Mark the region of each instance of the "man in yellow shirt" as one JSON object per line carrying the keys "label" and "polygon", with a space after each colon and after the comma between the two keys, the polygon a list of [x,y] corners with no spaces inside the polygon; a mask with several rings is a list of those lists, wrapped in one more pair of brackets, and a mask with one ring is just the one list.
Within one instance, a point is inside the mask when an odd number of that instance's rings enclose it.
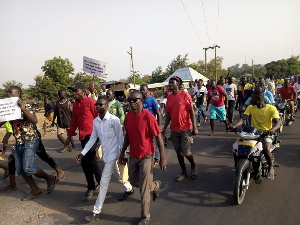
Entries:
{"label": "man in yellow shirt", "polygon": [[126,98],[126,101],[129,96],[130,92],[130,85],[126,83],[125,84],[124,94]]}
{"label": "man in yellow shirt", "polygon": [[236,125],[233,126],[229,129],[233,129],[237,127],[242,125],[244,120],[251,116],[251,126],[259,130],[266,131],[268,136],[264,137],[262,141],[263,147],[263,153],[268,163],[269,167],[269,171],[268,178],[272,180],[274,179],[274,174],[273,159],[272,155],[270,151],[271,145],[274,139],[274,134],[280,127],[279,116],[276,107],[272,105],[264,103],[264,94],[261,87],[256,87],[252,94],[252,98],[251,105],[247,107],[246,111]]}

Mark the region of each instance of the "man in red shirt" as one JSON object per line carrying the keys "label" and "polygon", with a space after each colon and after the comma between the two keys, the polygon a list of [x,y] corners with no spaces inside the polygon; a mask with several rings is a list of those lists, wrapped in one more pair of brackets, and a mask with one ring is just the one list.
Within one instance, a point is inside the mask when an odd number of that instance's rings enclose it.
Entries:
{"label": "man in red shirt", "polygon": [[[206,111],[208,111],[208,107],[210,110],[210,123],[212,132],[208,135],[211,136],[213,135],[215,131],[214,126],[214,120],[220,119],[221,121],[225,123],[226,127],[226,131],[228,131],[228,126],[229,126],[228,122],[226,118],[226,110],[228,107],[228,97],[226,92],[223,87],[219,86],[216,86],[216,82],[214,80],[210,80],[210,83],[211,87],[208,91],[207,96],[207,106]],[[224,102],[223,95],[225,99],[225,105]],[[210,102],[211,103],[210,108],[209,107]]]}
{"label": "man in red shirt", "polygon": [[281,95],[282,100],[288,100],[288,103],[291,108],[291,111],[294,116],[294,101],[296,101],[296,90],[294,86],[290,86],[289,84],[289,80],[287,79],[285,79],[284,84],[285,85],[278,90],[278,94],[282,94]]}
{"label": "man in red shirt", "polygon": [[143,109],[143,95],[139,92],[136,91],[131,93],[128,100],[132,110],[127,113],[125,120],[125,126],[126,134],[125,134],[123,147],[118,161],[125,164],[127,161],[125,154],[126,149],[130,144],[130,158],[128,168],[129,180],[132,186],[139,187],[141,196],[141,206],[142,210],[141,214],[142,220],[137,224],[141,225],[149,224],[150,220],[150,192],[153,192],[152,198],[154,202],[158,196],[161,185],[161,181],[153,181],[153,169],[155,146],[154,148],[153,137],[156,137],[156,139],[160,154],[160,166],[163,171],[166,169],[166,162],[163,141],[160,132],[160,128],[154,115],[146,109]]}
{"label": "man in red shirt", "polygon": [[[72,90],[75,101],[73,105],[73,110],[70,128],[68,131],[68,137],[65,144],[65,148],[69,145],[72,136],[76,136],[76,130],[78,127],[79,133],[79,139],[81,143],[83,149],[89,140],[92,133],[93,127],[93,121],[98,115],[95,105],[96,101],[93,99],[86,96],[85,93],[86,88],[83,83],[77,82],[75,86],[71,88]],[[101,172],[100,167],[97,161],[96,152],[97,140],[88,153],[83,157],[81,161],[81,165],[85,175],[88,185],[88,189],[85,194],[83,198],[85,200],[89,200],[92,196],[96,187],[94,180],[94,175],[99,186],[101,176]]]}
{"label": "man in red shirt", "polygon": [[166,129],[171,121],[171,137],[173,145],[177,154],[178,161],[181,167],[182,173],[176,177],[175,181],[181,181],[184,179],[188,178],[187,171],[184,160],[185,156],[191,164],[191,178],[196,180],[197,174],[197,167],[194,161],[193,155],[191,149],[192,135],[196,135],[198,131],[194,114],[193,107],[193,103],[190,95],[186,92],[180,91],[179,87],[182,81],[178,76],[172,76],[169,81],[169,87],[172,91],[169,95],[167,99],[166,110],[166,117],[164,127],[162,132],[163,136],[166,136]]}

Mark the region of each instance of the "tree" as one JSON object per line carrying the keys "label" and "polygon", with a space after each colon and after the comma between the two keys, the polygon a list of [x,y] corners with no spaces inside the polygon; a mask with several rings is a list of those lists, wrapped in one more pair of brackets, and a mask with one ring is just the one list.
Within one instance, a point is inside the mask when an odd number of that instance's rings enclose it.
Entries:
{"label": "tree", "polygon": [[[142,85],[140,84],[145,84],[144,80],[141,78],[142,76],[143,75],[139,74],[139,71],[136,71],[134,72],[135,76],[135,84]],[[127,79],[127,83],[134,83],[133,76],[129,76]]]}
{"label": "tree", "polygon": [[161,66],[158,67],[154,70],[156,71],[152,71],[151,78],[151,82],[154,83],[163,82],[165,80],[164,77],[164,73]]}
{"label": "tree", "polygon": [[7,91],[9,87],[13,86],[17,86],[21,88],[22,92],[24,91],[22,87],[23,87],[23,84],[22,83],[15,80],[10,80],[12,81],[7,81],[2,84],[2,85],[4,89],[1,89],[0,94],[1,98],[5,98],[6,96],[6,91]]}
{"label": "tree", "polygon": [[63,59],[59,56],[60,57],[55,57],[52,59],[45,61],[45,65],[41,67],[42,71],[46,74],[44,75],[49,78],[54,82],[59,84],[70,85],[72,81],[72,79],[70,79],[70,75],[73,74],[74,70],[72,63],[67,59]]}
{"label": "tree", "polygon": [[[84,72],[77,72],[74,78],[74,84],[78,82],[84,83],[86,87],[89,87],[90,84],[93,83],[93,75],[90,75]],[[94,78],[94,88],[97,89],[98,93],[100,93],[100,84],[104,82],[105,82],[105,80],[100,78],[96,76]]]}
{"label": "tree", "polygon": [[188,57],[187,59],[188,54],[187,54],[183,57],[180,55],[179,55],[169,63],[165,71],[164,75],[164,79],[165,79],[175,72],[176,70],[181,68],[188,67]]}
{"label": "tree", "polygon": [[[208,79],[214,79],[215,81],[215,59],[210,60],[207,64],[207,72],[206,77],[210,78]],[[217,67],[217,81],[220,78],[221,74],[222,65],[223,57],[218,56],[216,57]]]}

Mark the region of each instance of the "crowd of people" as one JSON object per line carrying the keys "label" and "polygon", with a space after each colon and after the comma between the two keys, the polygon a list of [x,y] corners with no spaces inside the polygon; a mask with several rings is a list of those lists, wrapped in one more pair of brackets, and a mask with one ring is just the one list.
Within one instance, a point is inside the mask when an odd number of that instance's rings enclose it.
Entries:
{"label": "crowd of people", "polygon": [[[17,104],[21,108],[22,118],[18,120],[0,122],[0,126],[5,124],[7,132],[3,140],[2,157],[6,154],[9,136],[14,135],[16,143],[12,153],[8,158],[8,164],[0,163],[0,168],[4,169],[4,177],[9,177],[10,181],[9,185],[0,191],[16,190],[16,183],[15,172],[25,180],[30,187],[30,192],[21,199],[24,201],[33,199],[41,194],[41,190],[36,183],[32,176],[45,179],[47,183],[47,194],[52,193],[55,189],[56,182],[61,181],[65,178],[65,173],[47,153],[41,138],[47,134],[47,125],[57,126],[57,137],[62,144],[61,153],[76,151],[73,137],[77,135],[76,130],[78,130],[82,151],[76,156],[76,160],[81,166],[87,182],[87,189],[83,195],[83,200],[89,200],[96,190],[100,190],[91,214],[84,218],[89,222],[99,220],[111,177],[113,173],[124,187],[126,191],[120,196],[119,201],[126,200],[134,191],[134,187],[139,188],[141,199],[141,220],[138,224],[150,224],[150,212],[151,192],[153,201],[157,200],[162,184],[161,180],[153,180],[153,167],[159,165],[162,171],[166,171],[167,163],[164,150],[164,140],[170,123],[171,133],[170,137],[182,172],[173,179],[178,182],[188,178],[197,179],[198,171],[191,148],[194,135],[198,134],[198,129],[201,125],[201,116],[204,123],[210,118],[211,136],[215,135],[215,121],[219,120],[224,123],[226,132],[244,124],[248,121],[249,125],[269,133],[263,143],[264,153],[270,168],[268,178],[274,180],[274,173],[273,160],[269,150],[271,144],[274,140],[274,136],[280,125],[279,117],[276,107],[274,98],[279,96],[289,102],[293,116],[295,111],[294,104],[297,100],[297,94],[300,90],[300,80],[294,79],[291,85],[289,79],[274,81],[273,76],[268,79],[251,80],[243,76],[235,83],[233,77],[220,78],[218,82],[210,79],[205,85],[202,79],[190,82],[189,87],[186,91],[180,78],[174,75],[169,81],[167,96],[165,120],[163,124],[158,102],[152,95],[147,85],[142,85],[139,90],[132,90],[126,83],[124,93],[130,111],[124,112],[122,103],[115,99],[115,92],[111,89],[106,89],[105,85],[101,86],[102,91],[99,95],[93,87],[87,87],[82,83],[77,83],[70,89],[75,100],[73,104],[67,99],[66,90],[60,90],[54,106],[50,104],[48,98],[44,98],[45,118],[43,125],[43,135],[37,129],[37,118],[31,108],[26,108],[22,98],[22,90],[16,86],[11,86],[7,91],[7,97],[19,97]],[[56,172],[56,176],[49,175],[34,165],[35,154],[52,167]],[[120,167],[128,165],[128,176],[125,180]],[[238,110],[240,119],[234,126],[234,109]],[[104,167],[101,172],[98,157],[103,159]],[[189,173],[185,163],[185,157],[192,167]],[[206,110],[203,109],[206,102]]]}

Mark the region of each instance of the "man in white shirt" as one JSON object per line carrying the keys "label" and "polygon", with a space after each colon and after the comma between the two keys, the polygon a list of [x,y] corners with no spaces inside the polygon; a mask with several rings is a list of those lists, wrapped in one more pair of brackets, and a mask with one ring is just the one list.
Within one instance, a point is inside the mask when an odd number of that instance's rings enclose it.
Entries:
{"label": "man in white shirt", "polygon": [[197,123],[197,127],[200,127],[200,123],[201,123],[200,119],[202,114],[205,123],[207,121],[207,117],[203,109],[204,101],[204,95],[208,94],[207,93],[207,90],[205,86],[203,86],[203,80],[201,79],[199,79],[197,84],[194,89],[194,91],[192,95],[192,97],[196,97],[196,105],[198,109]]}
{"label": "man in white shirt", "polygon": [[111,176],[115,168],[117,160],[119,156],[121,148],[123,145],[123,134],[122,129],[119,118],[113,115],[108,112],[108,100],[106,96],[99,96],[99,97],[95,105],[99,116],[94,119],[93,126],[93,131],[91,135],[90,139],[80,154],[76,158],[76,160],[79,164],[83,156],[91,149],[98,137],[102,148],[102,152],[103,160],[105,164],[102,174],[99,193],[93,210],[93,214],[85,217],[88,222],[93,222],[99,220],[99,215],[102,209]]}
{"label": "man in white shirt", "polygon": [[232,124],[233,120],[233,112],[237,98],[237,87],[233,82],[232,77],[228,77],[228,83],[226,83],[223,87],[225,90],[228,96],[228,110],[227,115],[228,113],[228,118],[229,124]]}
{"label": "man in white shirt", "polygon": [[270,79],[268,81],[266,86],[267,90],[271,92],[274,97],[276,93],[275,82],[272,75],[270,75]]}

